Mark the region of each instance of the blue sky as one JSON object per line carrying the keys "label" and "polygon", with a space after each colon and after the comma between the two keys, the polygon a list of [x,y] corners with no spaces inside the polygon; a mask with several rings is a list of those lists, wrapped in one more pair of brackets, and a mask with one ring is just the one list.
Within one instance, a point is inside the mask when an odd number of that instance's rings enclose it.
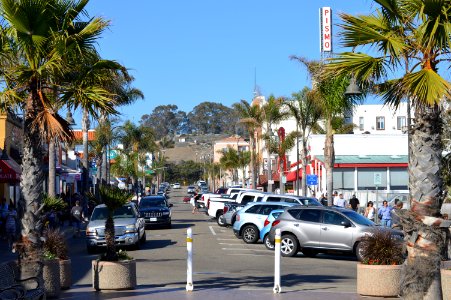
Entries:
{"label": "blue sky", "polygon": [[[332,6],[334,24],[339,22],[338,13],[366,13],[371,9],[372,1],[366,0],[336,0],[332,1],[312,0],[308,1],[302,0],[273,1],[265,0],[193,0],[189,1],[175,0],[156,1],[142,0],[121,1],[117,0],[91,0],[87,10],[90,16],[101,16],[111,21],[111,26],[103,35],[99,43],[99,51],[104,58],[117,60],[130,69],[135,79],[134,86],[144,91],[145,99],[121,110],[123,119],[129,119],[138,122],[143,114],[149,114],[157,105],[174,104],[182,110],[188,112],[199,103],[206,101],[219,102],[228,106],[242,99],[251,100],[254,87],[254,69],[258,85],[263,95],[288,96],[309,84],[307,73],[298,62],[289,60],[290,55],[302,56],[311,59],[319,59],[319,7]],[[335,37],[334,51],[340,51]],[[76,118],[80,121],[80,115],[76,113]],[[338,31],[334,26],[334,35]]]}

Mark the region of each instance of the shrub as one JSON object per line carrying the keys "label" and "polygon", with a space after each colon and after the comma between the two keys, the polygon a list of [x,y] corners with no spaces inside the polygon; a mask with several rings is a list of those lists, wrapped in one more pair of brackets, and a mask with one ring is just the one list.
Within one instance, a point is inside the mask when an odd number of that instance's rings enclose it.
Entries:
{"label": "shrub", "polygon": [[363,259],[362,263],[372,265],[397,265],[402,264],[404,260],[403,249],[403,242],[400,240],[394,238],[388,230],[375,230],[372,234],[368,234],[361,239],[361,248]]}
{"label": "shrub", "polygon": [[53,230],[54,229],[49,229],[44,232],[44,237],[45,239],[43,247],[44,252],[52,254],[58,258],[64,260],[68,260],[68,250],[66,241],[65,237],[61,231],[57,229]]}

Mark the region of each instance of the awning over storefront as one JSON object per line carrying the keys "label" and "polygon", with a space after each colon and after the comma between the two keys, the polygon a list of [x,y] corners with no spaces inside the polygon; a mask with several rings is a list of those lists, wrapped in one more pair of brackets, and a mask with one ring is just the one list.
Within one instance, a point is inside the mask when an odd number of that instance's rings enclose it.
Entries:
{"label": "awning over storefront", "polygon": [[15,184],[20,182],[21,169],[20,165],[16,163],[13,159],[9,159],[5,160],[0,160],[0,183],[6,183]]}

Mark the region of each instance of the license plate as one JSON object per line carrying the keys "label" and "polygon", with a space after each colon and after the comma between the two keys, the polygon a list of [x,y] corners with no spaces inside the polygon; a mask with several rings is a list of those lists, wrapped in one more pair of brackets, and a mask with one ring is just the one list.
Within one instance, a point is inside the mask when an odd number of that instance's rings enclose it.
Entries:
{"label": "license plate", "polygon": [[151,218],[148,220],[153,221],[157,221],[157,218]]}

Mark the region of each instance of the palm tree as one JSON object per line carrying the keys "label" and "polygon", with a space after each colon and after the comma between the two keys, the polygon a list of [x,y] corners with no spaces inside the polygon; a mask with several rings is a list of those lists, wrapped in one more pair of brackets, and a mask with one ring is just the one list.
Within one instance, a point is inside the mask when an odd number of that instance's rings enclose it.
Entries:
{"label": "palm tree", "polygon": [[133,170],[128,169],[129,173],[125,175],[131,176],[133,184],[137,183],[137,179],[139,176],[139,161],[142,161],[144,156],[148,153],[152,153],[158,148],[155,141],[155,136],[153,130],[149,127],[141,126],[143,125],[137,126],[130,121],[126,121],[120,129],[120,139],[123,146],[123,154],[125,154],[125,159],[133,165]]}
{"label": "palm tree", "polygon": [[342,74],[339,76],[332,76],[324,71],[324,65],[320,62],[314,61],[310,61],[302,57],[291,56],[291,59],[296,60],[303,64],[307,69],[312,79],[313,85],[313,90],[316,94],[316,103],[320,109],[321,113],[321,118],[324,119],[326,135],[324,151],[326,175],[326,184],[327,196],[329,205],[333,204],[332,192],[333,190],[333,171],[335,160],[334,137],[333,120],[344,115],[345,112],[350,111],[357,102],[362,99],[361,96],[346,96],[345,92],[349,84],[348,74]]}
{"label": "palm tree", "polygon": [[248,132],[250,140],[250,160],[251,178],[251,182],[252,188],[256,188],[256,174],[255,169],[256,165],[255,154],[255,135],[256,131],[261,127],[262,123],[262,116],[260,106],[249,104],[246,100],[241,100],[241,102],[233,105],[234,109],[237,111],[240,117],[239,123],[244,124]]}
{"label": "palm tree", "polygon": [[[334,75],[353,74],[360,83],[374,86],[374,92],[382,97],[386,104],[396,107],[405,99],[415,108],[415,123],[408,129],[411,137],[409,156],[409,187],[411,203],[411,211],[402,212],[401,217],[406,235],[408,254],[402,287],[402,294],[405,299],[441,299],[440,280],[440,254],[444,245],[443,236],[439,229],[442,220],[436,217],[439,213],[444,197],[442,173],[442,138],[441,101],[450,98],[451,85],[439,72],[439,65],[444,71],[450,67],[449,60],[451,40],[450,1],[401,0],[389,1],[376,0],[376,8],[372,14],[355,16],[344,14],[339,15],[343,21],[341,34],[343,45],[357,50],[371,48],[375,56],[358,52],[344,52],[331,59],[328,70]],[[421,273],[417,270],[421,266]]]}
{"label": "palm tree", "polygon": [[[40,224],[37,220],[41,205],[43,185],[42,164],[43,153],[41,143],[53,139],[64,141],[70,140],[72,136],[68,123],[58,114],[55,107],[66,106],[89,106],[93,111],[98,109],[114,112],[113,103],[102,97],[102,91],[97,89],[88,92],[95,92],[81,102],[77,99],[56,99],[54,104],[51,96],[53,84],[72,68],[75,56],[80,59],[95,52],[95,41],[109,24],[101,18],[92,18],[85,22],[82,17],[88,0],[76,1],[52,0],[47,1],[33,0],[25,1],[1,0],[0,9],[4,20],[2,34],[2,74],[6,84],[0,96],[4,105],[23,109],[24,117],[24,133],[21,184],[23,199],[19,205],[26,211],[22,221],[22,235],[28,238],[33,248],[40,248]],[[63,95],[66,84],[62,84],[60,88]]]}
{"label": "palm tree", "polygon": [[107,208],[108,212],[108,216],[105,222],[105,234],[106,252],[102,260],[109,261],[117,261],[118,257],[115,249],[115,235],[114,216],[114,212],[125,204],[131,199],[132,195],[126,191],[115,187],[101,186],[99,190],[100,198],[101,202],[105,204]]}
{"label": "palm tree", "polygon": [[[266,124],[266,134],[267,136],[271,135],[272,131],[272,126],[277,124],[288,117],[288,111],[280,109],[285,101],[285,98],[281,97],[275,97],[274,95],[270,95],[266,101],[261,108],[262,117],[262,121]],[[268,168],[269,172],[268,177],[268,192],[272,192],[272,184],[269,183],[272,178],[271,162],[271,158],[268,157]],[[268,155],[269,157],[271,153],[270,149],[271,147],[271,143],[267,144]],[[272,140],[266,139],[270,142]]]}
{"label": "palm tree", "polygon": [[[300,160],[302,163],[302,174],[301,189],[303,197],[307,194],[306,175],[306,170],[308,150],[308,138],[313,128],[317,123],[321,116],[321,112],[315,100],[315,93],[308,88],[306,86],[302,91],[292,94],[292,100],[286,102],[286,103],[291,115],[295,118],[298,135],[297,139],[297,146],[300,137],[302,144],[302,149],[301,158],[297,157],[298,167]],[[299,193],[298,171],[297,170],[296,184],[297,190]],[[299,155],[299,147],[297,147],[297,155]]]}

